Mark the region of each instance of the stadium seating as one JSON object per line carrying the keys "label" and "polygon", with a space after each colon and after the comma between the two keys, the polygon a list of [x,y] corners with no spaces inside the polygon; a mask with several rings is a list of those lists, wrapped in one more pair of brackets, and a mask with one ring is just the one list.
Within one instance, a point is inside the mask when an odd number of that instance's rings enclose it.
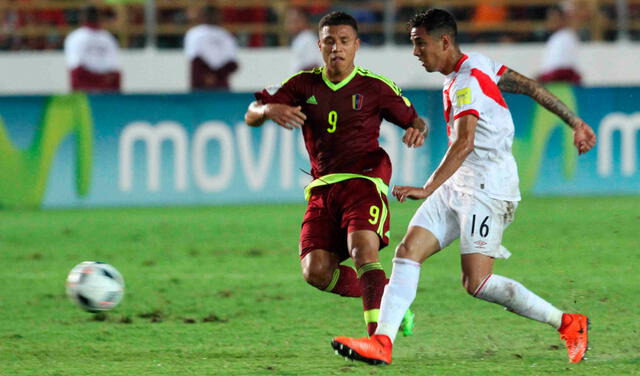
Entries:
{"label": "stadium seating", "polygon": [[[225,27],[238,36],[240,44],[247,47],[282,46],[289,44],[289,38],[283,26],[285,9],[292,6],[305,8],[315,21],[329,10],[343,10],[352,13],[360,23],[362,40],[367,44],[378,45],[390,42],[408,43],[406,36],[406,20],[416,9],[441,6],[453,12],[458,18],[462,42],[541,41],[546,38],[544,20],[547,7],[559,4],[557,0],[522,0],[498,1],[491,12],[497,16],[488,17],[479,0],[457,0],[439,1],[417,0],[396,0],[392,2],[367,0],[347,1],[318,0],[154,0],[157,39],[153,44],[160,48],[181,48],[184,32],[194,24],[196,9],[206,4],[217,5],[222,11]],[[60,49],[65,35],[78,25],[80,9],[87,3],[82,0],[5,0],[0,5],[0,24],[3,30],[0,40],[0,50],[27,50]],[[97,0],[97,4],[108,20],[106,25],[118,38],[123,48],[140,48],[148,45],[145,21],[145,5],[143,0]],[[581,7],[590,18],[583,31],[585,38],[593,40],[613,40],[617,37],[616,0],[582,0]],[[640,39],[640,0],[628,0],[629,32],[632,39]]]}

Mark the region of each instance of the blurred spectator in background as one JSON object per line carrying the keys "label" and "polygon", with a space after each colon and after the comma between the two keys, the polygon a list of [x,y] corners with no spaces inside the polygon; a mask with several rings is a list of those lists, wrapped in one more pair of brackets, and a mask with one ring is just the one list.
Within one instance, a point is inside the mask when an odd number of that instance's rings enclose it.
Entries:
{"label": "blurred spectator in background", "polygon": [[[63,39],[59,29],[66,25],[64,13],[61,9],[55,8],[46,8],[40,9],[36,7],[38,0],[22,0],[10,2],[6,0],[0,2],[4,7],[0,11],[0,49],[7,50],[28,50],[61,49]],[[25,29],[42,27],[43,26],[49,26],[42,33],[29,33],[32,35],[26,35],[22,33]]]}
{"label": "blurred spectator in background", "polygon": [[99,11],[96,7],[90,6],[83,10],[83,25],[69,34],[64,41],[64,49],[67,65],[70,71],[71,86],[73,90],[98,91],[119,91],[121,86],[121,77],[119,61],[119,46],[113,35],[101,28]]}
{"label": "blurred spectator in background", "polygon": [[191,73],[191,90],[229,90],[229,76],[238,69],[237,58],[237,42],[233,35],[219,25],[219,13],[215,7],[207,6],[201,9],[200,18],[200,24],[188,30],[185,36],[184,49],[186,55],[190,61]]}
{"label": "blurred spectator in background", "polygon": [[559,6],[550,8],[547,13],[547,26],[551,33],[551,35],[546,43],[541,70],[538,80],[543,83],[554,82],[567,82],[575,84],[581,84],[581,77],[577,67],[578,56],[577,56],[580,40],[576,30],[578,26],[575,16],[576,7],[574,2],[566,1]]}
{"label": "blurred spectator in background", "polygon": [[488,1],[478,1],[478,3],[475,7],[471,21],[476,26],[482,27],[490,25],[495,25],[506,21],[508,13],[505,0],[492,0]]}
{"label": "blurred spectator in background", "polygon": [[228,5],[221,8],[222,13],[225,24],[241,25],[236,35],[240,39],[242,47],[263,47],[269,45],[267,37],[269,33],[265,31],[259,31],[251,30],[253,26],[263,27],[270,22],[275,21],[272,17],[271,7],[267,1],[255,1],[253,6],[244,6],[236,4],[232,5]]}
{"label": "blurred spectator in background", "polygon": [[293,37],[291,45],[291,49],[293,54],[292,67],[292,72],[296,73],[303,70],[309,70],[323,65],[318,44],[318,36],[317,32],[313,31],[310,25],[308,14],[300,8],[291,8],[287,11],[285,25],[288,33]]}
{"label": "blurred spectator in background", "polygon": [[63,37],[60,32],[59,29],[66,25],[66,21],[64,13],[61,9],[57,9],[44,9],[34,12],[34,16],[35,24],[42,25],[47,25],[48,29],[46,35],[42,38],[41,45],[41,49],[61,49],[63,45]]}
{"label": "blurred spectator in background", "polygon": [[500,31],[495,30],[496,28],[500,29],[500,24],[506,22],[509,15],[509,11],[506,0],[478,0],[471,19],[471,24],[476,32],[472,37],[476,43],[511,42],[513,41],[512,37]]}

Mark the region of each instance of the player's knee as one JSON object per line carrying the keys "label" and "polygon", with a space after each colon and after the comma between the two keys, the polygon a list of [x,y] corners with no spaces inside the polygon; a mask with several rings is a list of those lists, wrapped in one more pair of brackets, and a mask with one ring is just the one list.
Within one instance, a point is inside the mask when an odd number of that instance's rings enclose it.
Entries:
{"label": "player's knee", "polygon": [[404,242],[400,242],[396,248],[395,253],[395,257],[402,258],[407,258],[407,257],[409,254],[409,250],[407,246]]}
{"label": "player's knee", "polygon": [[416,249],[410,245],[410,244],[403,241],[396,247],[395,256],[395,257],[400,258],[406,258],[414,260],[418,260],[418,249]]}
{"label": "player's knee", "polygon": [[476,291],[476,289],[477,287],[468,280],[465,280],[463,277],[463,281],[462,283],[465,290],[469,295],[474,296]]}
{"label": "player's knee", "polygon": [[378,262],[379,260],[378,250],[372,247],[368,246],[355,246],[349,251],[357,267],[364,265],[374,262]]}
{"label": "player's knee", "polygon": [[302,267],[303,276],[306,282],[311,285],[321,290],[325,288],[331,281],[333,270],[325,265],[315,264],[308,264]]}
{"label": "player's knee", "polygon": [[357,230],[348,234],[347,240],[349,249],[349,254],[354,261],[357,268],[370,263],[379,261],[379,255],[380,239],[377,233],[369,230]]}
{"label": "player's knee", "polygon": [[475,296],[479,288],[485,280],[486,280],[487,276],[478,276],[462,273],[462,284],[466,292],[471,296]]}

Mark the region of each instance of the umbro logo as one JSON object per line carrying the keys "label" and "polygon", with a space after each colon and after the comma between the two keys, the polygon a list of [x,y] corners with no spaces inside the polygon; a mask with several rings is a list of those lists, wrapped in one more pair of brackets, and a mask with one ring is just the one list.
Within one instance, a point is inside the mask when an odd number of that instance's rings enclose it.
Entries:
{"label": "umbro logo", "polygon": [[306,103],[308,104],[312,104],[317,105],[318,103],[314,95],[313,95],[307,99]]}
{"label": "umbro logo", "polygon": [[475,241],[474,243],[476,246],[476,248],[485,248],[484,246],[488,243],[481,240],[477,240],[479,241]]}

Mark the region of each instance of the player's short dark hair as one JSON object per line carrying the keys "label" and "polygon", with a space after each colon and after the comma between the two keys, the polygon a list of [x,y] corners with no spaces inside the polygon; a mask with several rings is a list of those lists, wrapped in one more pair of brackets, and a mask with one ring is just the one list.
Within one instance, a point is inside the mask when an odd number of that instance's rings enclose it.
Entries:
{"label": "player's short dark hair", "polygon": [[445,34],[449,35],[453,38],[454,42],[457,42],[457,24],[452,14],[444,10],[433,8],[415,14],[408,22],[410,28],[416,28],[423,27],[428,34],[433,37],[439,37]]}
{"label": "player's short dark hair", "polygon": [[344,12],[334,11],[324,16],[319,22],[319,29],[321,29],[325,26],[330,26],[347,25],[352,27],[357,33],[358,29],[357,22],[354,17]]}

